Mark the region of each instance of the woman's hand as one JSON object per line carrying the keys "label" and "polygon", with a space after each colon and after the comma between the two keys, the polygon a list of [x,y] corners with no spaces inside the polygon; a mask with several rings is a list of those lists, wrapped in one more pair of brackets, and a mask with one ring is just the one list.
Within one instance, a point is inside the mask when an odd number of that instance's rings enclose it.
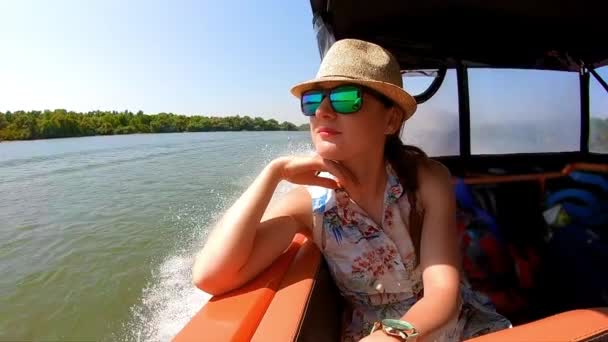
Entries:
{"label": "woman's hand", "polygon": [[378,330],[358,341],[361,342],[398,342],[401,340],[396,337],[393,337],[386,334],[382,331]]}
{"label": "woman's hand", "polygon": [[[353,174],[341,164],[332,160],[324,159],[317,155],[310,157],[281,157],[273,161],[274,166],[278,169],[281,179],[288,181],[295,184],[310,185],[315,185],[333,189],[352,186],[357,184]],[[318,172],[328,172],[336,177],[338,181],[331,179],[318,176]]]}

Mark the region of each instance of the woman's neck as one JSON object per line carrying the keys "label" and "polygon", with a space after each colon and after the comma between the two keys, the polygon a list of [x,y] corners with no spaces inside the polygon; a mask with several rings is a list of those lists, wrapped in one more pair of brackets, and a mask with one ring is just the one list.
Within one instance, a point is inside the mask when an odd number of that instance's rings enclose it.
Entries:
{"label": "woman's neck", "polygon": [[366,206],[376,202],[379,197],[383,199],[386,185],[387,178],[385,160],[383,154],[379,153],[380,154],[362,156],[344,161],[341,163],[351,171],[356,178],[358,184],[346,189],[350,197],[356,202]]}

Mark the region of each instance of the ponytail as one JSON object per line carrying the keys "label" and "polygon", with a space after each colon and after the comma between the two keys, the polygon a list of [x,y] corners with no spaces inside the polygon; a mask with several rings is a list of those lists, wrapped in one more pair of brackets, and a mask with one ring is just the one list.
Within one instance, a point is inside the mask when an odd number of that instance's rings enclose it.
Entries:
{"label": "ponytail", "polygon": [[[407,195],[410,206],[409,221],[408,229],[416,254],[416,266],[420,265],[420,251],[422,227],[424,214],[424,208],[418,208],[417,194],[418,190],[418,167],[420,162],[428,158],[427,154],[421,149],[415,146],[403,144],[400,138],[400,132],[389,135],[385,143],[384,152],[384,158],[388,161],[398,177],[404,191]],[[386,108],[394,107],[395,103],[389,98],[382,94],[370,88],[366,88],[368,92],[374,95],[383,103]]]}
{"label": "ponytail", "polygon": [[418,208],[417,196],[418,186],[418,166],[420,162],[428,157],[424,151],[417,147],[403,144],[398,134],[389,135],[385,144],[384,155],[386,159],[395,171],[406,194],[410,205],[409,222],[408,228],[414,247],[416,255],[416,267],[420,262],[420,250],[422,227],[424,213],[423,208]]}

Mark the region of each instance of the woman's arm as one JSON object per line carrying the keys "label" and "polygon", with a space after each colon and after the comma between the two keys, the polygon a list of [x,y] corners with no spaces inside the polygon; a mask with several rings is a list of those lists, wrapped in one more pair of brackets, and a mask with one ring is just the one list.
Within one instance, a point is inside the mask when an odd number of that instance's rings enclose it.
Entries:
{"label": "woman's arm", "polygon": [[298,184],[308,184],[336,188],[336,181],[315,176],[316,171],[328,171],[336,175],[342,176],[342,171],[336,167],[335,163],[317,157],[297,158],[286,157],[277,159],[267,165],[250,186],[226,212],[208,238],[204,247],[197,255],[192,271],[194,284],[199,288],[213,295],[221,294],[241,286],[253,278],[271,264],[289,246],[297,230],[310,228],[312,224],[312,210],[311,197],[303,187],[295,188],[278,201],[272,208],[266,209],[279,182],[285,180]]}
{"label": "woman's arm", "polygon": [[436,333],[458,315],[460,276],[459,270],[460,260],[455,218],[456,212],[456,203],[449,170],[441,164],[432,160],[420,168],[419,172],[420,188],[420,198],[425,211],[422,230],[421,243],[421,265],[424,290],[424,296],[404,315],[402,319],[411,323],[421,332],[418,341],[431,341]]}

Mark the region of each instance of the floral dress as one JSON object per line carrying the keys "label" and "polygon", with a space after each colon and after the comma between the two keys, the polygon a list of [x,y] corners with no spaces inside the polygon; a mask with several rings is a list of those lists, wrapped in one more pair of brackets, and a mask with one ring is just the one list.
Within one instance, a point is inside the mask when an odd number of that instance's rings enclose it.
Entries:
{"label": "floral dress", "polygon": [[[312,186],[307,187],[312,197],[313,205],[313,239],[324,255],[335,283],[349,305],[349,309],[345,311],[342,341],[357,341],[369,334],[374,322],[385,318],[393,318],[400,319],[422,296],[423,285],[421,271],[416,262],[416,254],[408,228],[410,205],[404,190],[391,166],[387,164],[387,182],[385,191],[382,226],[377,225],[343,190],[333,190],[322,187]],[[439,333],[436,341],[458,341],[506,328],[511,327],[510,321],[496,312],[492,304],[487,298],[472,290],[463,278],[461,286],[460,314]],[[324,173],[322,176],[333,177]]]}

